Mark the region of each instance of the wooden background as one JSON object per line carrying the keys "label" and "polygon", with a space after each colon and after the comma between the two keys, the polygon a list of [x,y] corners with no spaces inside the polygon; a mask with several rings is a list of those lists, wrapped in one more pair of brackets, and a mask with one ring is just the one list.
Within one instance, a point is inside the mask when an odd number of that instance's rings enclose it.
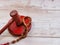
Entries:
{"label": "wooden background", "polygon": [[[6,24],[11,17],[10,18],[9,13],[12,11],[10,10],[14,10],[14,9],[18,11],[20,15],[30,16],[32,19],[32,26],[31,30],[28,35],[28,37],[22,40],[15,44],[13,45],[60,45],[60,0],[0,0],[0,29]],[[8,29],[1,35],[0,36],[0,43],[4,43],[12,40],[15,39],[14,37],[9,34],[7,30],[8,30]]]}

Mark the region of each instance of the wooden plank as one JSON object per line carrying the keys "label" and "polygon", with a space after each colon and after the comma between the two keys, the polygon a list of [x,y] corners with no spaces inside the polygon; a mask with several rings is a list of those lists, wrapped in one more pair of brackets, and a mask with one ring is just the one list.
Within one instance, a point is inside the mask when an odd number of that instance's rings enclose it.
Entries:
{"label": "wooden plank", "polygon": [[[36,38],[32,37],[28,37],[14,44],[10,44],[13,45],[20,45],[18,44],[23,45],[60,45],[60,38]],[[9,40],[9,42],[14,39],[10,37],[8,37],[4,38],[4,39],[0,41],[0,43],[8,42]]]}
{"label": "wooden plank", "polygon": [[60,0],[0,0],[0,9],[7,8],[5,9],[10,8],[14,8],[12,7],[17,8],[23,7],[26,6],[30,7],[29,6],[33,7],[37,7],[43,9],[60,9],[60,5],[58,4],[60,4]]}
{"label": "wooden plank", "polygon": [[[19,13],[19,14],[27,16],[30,16],[32,19],[32,28],[28,35],[29,36],[38,36],[42,37],[40,36],[44,37],[48,36],[46,37],[60,37],[60,19],[59,21],[60,17],[60,14],[59,16],[60,12],[60,11],[44,11],[42,10],[38,12],[37,11],[35,12],[34,10],[34,12],[31,10],[19,10],[17,9]],[[0,28],[2,28],[4,24],[5,25],[7,23],[10,18],[9,13],[11,10],[1,10],[0,13],[1,11],[0,16],[0,26],[1,24]],[[2,21],[3,20],[5,21]],[[5,33],[4,32],[4,34],[5,34]]]}

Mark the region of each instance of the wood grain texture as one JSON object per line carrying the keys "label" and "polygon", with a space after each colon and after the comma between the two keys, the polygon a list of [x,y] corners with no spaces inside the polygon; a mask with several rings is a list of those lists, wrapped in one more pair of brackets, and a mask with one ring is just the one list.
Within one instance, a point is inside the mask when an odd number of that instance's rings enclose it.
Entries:
{"label": "wood grain texture", "polygon": [[[54,1],[50,0],[25,0],[27,1],[23,0],[15,0],[17,1],[13,0],[1,0],[0,3],[0,29],[6,24],[11,17],[9,15],[10,11],[16,9],[19,13],[21,15],[30,16],[32,19],[32,27],[30,32],[29,33],[27,38],[22,40],[15,44],[13,45],[18,45],[19,44],[26,45],[24,44],[29,45],[38,45],[36,44],[41,45],[39,44],[44,45],[59,45],[60,43],[59,44],[60,38],[60,4],[59,6],[60,0],[52,0]],[[0,43],[5,43],[3,42],[7,41],[5,42],[13,40],[15,38],[13,37],[9,34],[7,30],[8,30],[8,29],[1,35],[0,36]]]}
{"label": "wood grain texture", "polygon": [[15,8],[26,7],[26,6],[29,7],[30,6],[31,7],[35,7],[43,9],[60,9],[60,0],[0,0],[0,9],[6,8],[5,9]]}
{"label": "wood grain texture", "polygon": [[[59,14],[60,14],[60,11],[44,11],[42,10],[40,12],[34,12],[30,10],[26,10],[26,11],[23,9],[23,10],[18,10],[17,8],[18,11],[20,15],[30,16],[32,18],[32,28],[28,36],[47,36],[47,37],[60,37],[60,33],[59,33],[60,32],[59,30],[60,30],[60,22],[59,19],[60,19],[60,15]],[[0,14],[1,16],[0,17],[2,17],[0,18],[0,25],[5,25],[7,22],[10,19],[9,12],[10,10],[2,10],[2,11],[0,11],[1,13]],[[4,20],[3,22],[2,20]],[[2,28],[2,26],[0,26]],[[2,15],[1,14],[2,14]]]}

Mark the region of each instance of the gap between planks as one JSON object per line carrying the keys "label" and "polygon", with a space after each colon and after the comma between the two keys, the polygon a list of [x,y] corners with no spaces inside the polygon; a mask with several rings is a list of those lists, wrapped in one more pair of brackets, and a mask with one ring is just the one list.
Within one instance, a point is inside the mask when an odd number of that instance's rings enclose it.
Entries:
{"label": "gap between planks", "polygon": [[[56,36],[26,36],[29,37],[40,38],[60,38],[60,37]],[[15,36],[5,35],[0,35],[0,37],[13,37]]]}

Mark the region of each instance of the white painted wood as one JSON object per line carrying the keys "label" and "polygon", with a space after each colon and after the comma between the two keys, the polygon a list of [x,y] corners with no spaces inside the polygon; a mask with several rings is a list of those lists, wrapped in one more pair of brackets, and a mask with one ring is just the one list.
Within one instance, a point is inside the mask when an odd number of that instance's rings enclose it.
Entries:
{"label": "white painted wood", "polygon": [[[15,9],[18,10],[19,14],[21,15],[30,16],[32,19],[32,27],[30,32],[29,33],[27,38],[22,40],[15,44],[13,45],[19,45],[19,44],[23,45],[27,44],[25,45],[38,45],[36,44],[41,45],[59,45],[60,43],[59,44],[60,40],[60,0],[1,0],[0,3],[0,29],[6,24],[11,17],[9,15],[10,11]],[[14,39],[16,39],[10,35],[7,30],[8,30],[7,28],[6,31],[1,35],[0,36],[0,43],[2,43],[13,40]]]}
{"label": "white painted wood", "polygon": [[[17,9],[19,13],[19,14],[27,16],[30,16],[32,19],[32,27],[30,32],[28,36],[43,36],[47,37],[45,36],[50,37],[60,37],[60,14],[59,16],[60,12],[60,11],[44,11],[42,10],[38,12],[36,11],[37,12],[34,11],[33,13],[33,10],[26,10],[28,9],[19,10]],[[1,24],[0,28],[4,27],[1,25],[5,25],[8,21],[10,19],[9,12],[12,10],[2,10],[1,12],[0,10],[1,14],[0,12],[1,17],[0,15],[1,19],[0,20],[0,26]],[[3,20],[5,21],[2,21]]]}
{"label": "white painted wood", "polygon": [[[32,37],[28,37],[14,44],[10,44],[13,45],[60,45],[60,38],[36,38]],[[7,37],[3,39],[6,39],[1,41],[0,42],[1,43],[2,43],[13,40],[13,38]]]}
{"label": "white painted wood", "polygon": [[15,7],[19,8],[21,7],[28,6],[35,7],[43,9],[60,9],[60,0],[0,0],[0,9],[7,8],[5,9],[10,8],[14,8],[12,7],[17,8]]}

